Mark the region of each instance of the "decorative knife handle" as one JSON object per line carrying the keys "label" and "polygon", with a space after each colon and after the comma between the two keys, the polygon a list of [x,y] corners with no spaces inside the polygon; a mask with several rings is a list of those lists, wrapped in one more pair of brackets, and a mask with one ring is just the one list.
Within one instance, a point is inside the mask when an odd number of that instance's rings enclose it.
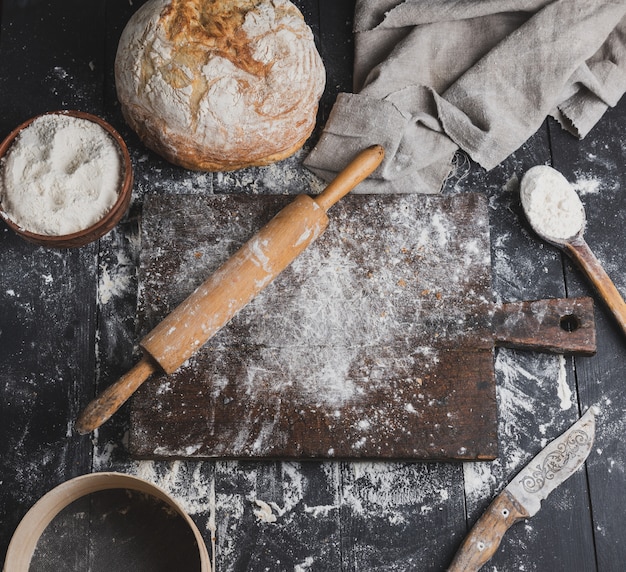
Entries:
{"label": "decorative knife handle", "polygon": [[457,552],[451,565],[447,572],[474,572],[480,569],[495,553],[505,533],[513,524],[530,516],[513,497],[508,491],[505,490],[497,496],[485,512],[475,524]]}

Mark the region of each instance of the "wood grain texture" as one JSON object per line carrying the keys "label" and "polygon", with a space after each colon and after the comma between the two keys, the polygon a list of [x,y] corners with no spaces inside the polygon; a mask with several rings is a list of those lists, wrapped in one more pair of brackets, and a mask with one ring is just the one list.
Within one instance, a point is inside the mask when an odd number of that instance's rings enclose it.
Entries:
{"label": "wood grain texture", "polygon": [[[332,225],[292,266],[175,374],[150,380],[134,401],[131,446],[135,455],[151,457],[281,457],[432,458],[490,458],[496,453],[493,361],[493,338],[490,327],[490,275],[487,207],[481,196],[468,194],[449,199],[414,196],[347,197],[333,208]],[[261,224],[266,213],[285,201],[276,197],[200,199],[180,196],[173,200],[155,198],[145,205],[142,267],[145,321],[153,322],[193,288],[193,277],[207,273],[223,259],[219,250],[235,248],[242,237]]]}
{"label": "wood grain texture", "polygon": [[[560,434],[577,419],[577,373],[589,363],[595,363],[602,350],[604,336],[596,301],[597,354],[592,357],[565,358],[503,348],[497,349],[495,362],[499,416],[500,455],[494,462],[465,464],[464,473],[468,532],[500,490],[548,440]],[[542,244],[527,224],[519,199],[519,181],[527,169],[551,161],[550,138],[560,134],[560,127],[546,123],[534,137],[493,171],[484,173],[470,165],[460,173],[464,176],[459,183],[450,180],[450,185],[460,192],[479,187],[489,196],[492,245],[493,286],[496,299],[505,302],[589,295],[589,290],[565,290],[563,258],[560,250]],[[588,489],[584,473],[577,473],[552,494],[550,503],[525,524],[510,529],[486,569],[515,570],[526,568],[541,572],[548,571],[595,570],[594,554],[590,550],[593,534],[588,505]],[[564,134],[557,146],[566,153],[579,143]],[[441,569],[445,568],[453,558],[452,553]]]}
{"label": "wood grain texture", "polygon": [[[300,166],[305,151],[275,167],[208,176],[176,169],[142,147],[120,117],[111,70],[118,38],[127,19],[143,2],[69,2],[3,0],[0,35],[2,109],[0,127],[3,133],[35,112],[67,106],[98,113],[104,96],[104,114],[127,139],[136,171],[134,201],[129,219],[101,240],[96,250],[53,256],[28,248],[2,228],[0,292],[1,429],[5,438],[0,444],[0,558],[20,517],[48,489],[73,475],[92,470],[116,470],[143,475],[183,500],[211,548],[214,535],[218,571],[227,572],[274,570],[383,570],[393,572],[446,570],[466,532],[508,480],[550,438],[557,435],[575,419],[579,409],[600,402],[603,412],[598,422],[597,446],[583,470],[558,489],[534,518],[510,529],[486,570],[527,570],[535,572],[620,571],[626,558],[625,515],[622,504],[626,458],[623,452],[626,364],[623,335],[601,303],[596,299],[597,354],[592,357],[561,357],[496,348],[495,364],[500,450],[496,461],[464,463],[313,461],[304,462],[176,461],[136,461],[128,453],[129,407],[125,407],[91,439],[79,439],[67,430],[79,409],[95,392],[88,376],[93,375],[102,390],[135,363],[137,283],[140,243],[137,227],[144,196],[212,193],[256,195],[322,190],[319,181]],[[625,292],[624,223],[625,152],[622,144],[626,105],[620,101],[583,141],[575,140],[550,121],[516,153],[488,174],[459,154],[458,169],[446,185],[445,194],[480,192],[489,198],[493,288],[497,302],[573,296],[595,296],[585,277],[556,250],[539,242],[525,224],[515,183],[534,164],[553,163],[581,192],[589,220],[585,237],[621,292]],[[313,28],[327,67],[328,86],[321,102],[318,129],[323,125],[338,91],[351,91],[353,1],[296,0]],[[67,562],[86,563],[90,539],[73,536],[76,555],[67,554]],[[87,349],[96,354],[95,370]]]}
{"label": "wood grain texture", "polygon": [[519,349],[529,350],[548,351],[559,354],[568,354],[572,353],[589,356],[595,354],[597,347],[594,314],[594,303],[592,298],[585,297],[576,299],[554,299],[503,303],[496,306],[493,319],[493,331],[496,345]]}
{"label": "wood grain texture", "polygon": [[[626,515],[617,502],[608,499],[621,498],[626,486],[626,455],[621,444],[626,426],[626,400],[620,380],[626,379],[626,345],[622,331],[601,300],[597,297],[596,321],[603,334],[596,358],[592,360],[576,360],[576,372],[582,408],[598,403],[602,412],[598,420],[596,440],[598,447],[595,455],[590,456],[587,466],[591,506],[603,506],[601,511],[593,510],[594,541],[597,548],[597,570],[617,571],[626,557],[626,543],[615,539],[623,537]],[[554,166],[575,186],[585,207],[587,220],[585,234],[586,241],[622,296],[626,293],[626,255],[622,246],[626,240],[626,228],[623,221],[626,198],[625,192],[626,176],[623,166],[626,162],[626,152],[621,144],[626,113],[626,101],[622,99],[615,109],[608,110],[599,127],[591,138],[572,146],[563,133],[555,132]],[[597,295],[584,274],[575,264],[568,263],[565,267],[565,281],[571,295]],[[576,531],[584,524],[573,523]]]}
{"label": "wood grain texture", "polygon": [[285,206],[264,225],[214,272],[142,339],[141,346],[161,367],[167,373],[173,373],[216,333],[263,290],[313,242],[323,233],[328,224],[327,210],[365,178],[377,167],[384,155],[382,147],[373,147],[362,151],[315,199],[303,194]]}

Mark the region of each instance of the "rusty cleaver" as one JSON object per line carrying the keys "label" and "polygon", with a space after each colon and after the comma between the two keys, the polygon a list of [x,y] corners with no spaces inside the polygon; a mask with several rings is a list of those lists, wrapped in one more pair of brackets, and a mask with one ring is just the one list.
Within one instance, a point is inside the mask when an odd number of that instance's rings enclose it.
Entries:
{"label": "rusty cleaver", "polygon": [[598,408],[593,406],[569,429],[547,446],[526,465],[494,500],[473,527],[456,554],[448,572],[472,572],[478,570],[495,554],[504,534],[514,523],[533,516],[539,511],[542,501],[557,487],[577,471],[584,463],[591,450],[595,434],[595,416],[598,412]]}

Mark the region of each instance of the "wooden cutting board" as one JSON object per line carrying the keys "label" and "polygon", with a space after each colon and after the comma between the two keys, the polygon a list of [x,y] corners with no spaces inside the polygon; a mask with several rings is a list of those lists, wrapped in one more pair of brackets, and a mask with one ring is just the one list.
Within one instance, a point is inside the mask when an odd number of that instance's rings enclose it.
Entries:
{"label": "wooden cutting board", "polygon": [[[314,458],[493,459],[497,454],[497,415],[494,369],[494,347],[516,323],[505,309],[493,306],[487,202],[481,193],[449,196],[399,195],[349,195],[331,209],[329,229],[248,306],[173,375],[157,375],[144,384],[132,400],[130,446],[133,456],[148,458]],[[143,213],[139,321],[142,335],[151,329],[293,197],[281,196],[146,196]],[[529,306],[515,306],[515,315],[528,314]],[[587,322],[582,333],[589,338]]]}

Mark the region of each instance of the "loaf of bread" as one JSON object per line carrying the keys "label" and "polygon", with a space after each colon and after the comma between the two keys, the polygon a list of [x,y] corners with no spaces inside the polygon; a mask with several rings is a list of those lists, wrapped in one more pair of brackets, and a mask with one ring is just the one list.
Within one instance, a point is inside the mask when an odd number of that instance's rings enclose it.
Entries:
{"label": "loaf of bread", "polygon": [[120,38],[115,64],[116,89],[124,117],[146,146],[176,165],[195,170],[222,171],[269,164],[289,156],[302,147],[314,128],[319,99],[325,87],[325,71],[311,32],[299,10],[288,0],[149,0],[131,17]]}

